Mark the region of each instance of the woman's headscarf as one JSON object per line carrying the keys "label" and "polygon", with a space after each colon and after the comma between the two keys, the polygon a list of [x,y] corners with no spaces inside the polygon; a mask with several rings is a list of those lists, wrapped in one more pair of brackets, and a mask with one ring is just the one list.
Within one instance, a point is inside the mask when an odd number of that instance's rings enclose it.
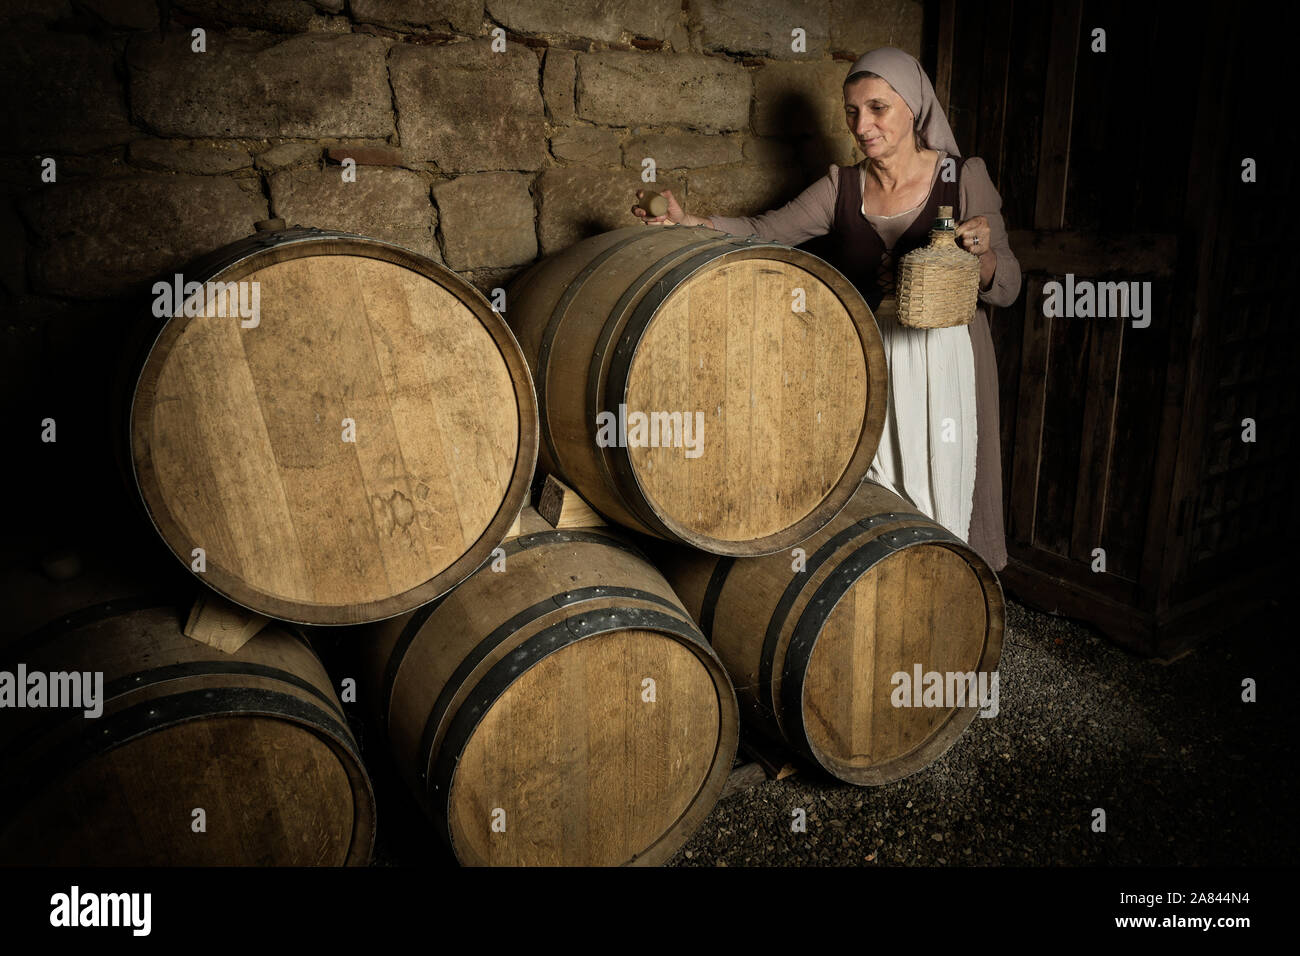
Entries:
{"label": "woman's headscarf", "polygon": [[851,67],[848,76],[864,71],[876,74],[889,83],[907,104],[914,114],[917,128],[927,147],[943,151],[952,156],[961,156],[945,114],[937,99],[932,83],[916,59],[904,51],[889,47],[882,47],[862,55]]}

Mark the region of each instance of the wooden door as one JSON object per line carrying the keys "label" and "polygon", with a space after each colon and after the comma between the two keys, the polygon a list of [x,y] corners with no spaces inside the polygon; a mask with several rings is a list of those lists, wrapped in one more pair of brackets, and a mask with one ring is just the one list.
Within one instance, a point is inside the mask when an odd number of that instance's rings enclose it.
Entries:
{"label": "wooden door", "polygon": [[[1052,4],[989,0],[934,6],[934,74],[962,152],[983,157],[1003,199],[1003,211],[1025,279],[1018,302],[990,316],[999,367],[1005,506],[1010,563],[1003,576],[1010,590],[1036,603],[1088,617],[1116,636],[1137,638],[1150,623],[1134,609],[1154,613],[1159,593],[1178,431],[1166,413],[1171,360],[1186,362],[1187,302],[1177,294],[1181,256],[1186,252],[1185,206],[1205,28],[1190,17],[1165,17],[1162,10],[1111,0],[1070,0]],[[1070,275],[1091,281],[1151,282],[1151,323],[1143,329],[1122,318],[1050,317],[1044,314],[1044,286]],[[1105,572],[1094,572],[1096,549],[1105,549]]]}

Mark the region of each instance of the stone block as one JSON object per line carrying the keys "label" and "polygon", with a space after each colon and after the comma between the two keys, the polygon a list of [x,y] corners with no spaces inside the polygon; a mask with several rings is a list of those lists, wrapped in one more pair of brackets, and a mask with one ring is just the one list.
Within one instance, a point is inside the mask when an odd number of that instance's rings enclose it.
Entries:
{"label": "stone block", "polygon": [[400,151],[389,147],[346,147],[333,147],[327,150],[327,158],[334,163],[340,163],[347,158],[353,159],[357,165],[398,166],[404,165],[404,159]]}
{"label": "stone block", "polygon": [[[829,0],[692,0],[688,21],[692,29],[698,30],[704,49],[781,58],[818,58],[827,50],[831,35]],[[792,49],[795,28],[803,29],[804,51],[798,52]]]}
{"label": "stone block", "polygon": [[446,265],[455,270],[498,269],[531,262],[537,255],[534,202],[529,192],[530,176],[506,171],[466,175],[434,185],[433,192],[438,208]]}
{"label": "stone block", "polygon": [[277,169],[318,163],[321,156],[321,147],[311,144],[287,143],[274,146],[258,154],[255,158],[255,165],[260,169]]}
{"label": "stone block", "polygon": [[575,81],[576,69],[574,52],[551,47],[546,51],[543,69],[543,90],[548,117],[554,123],[567,123],[574,118]]}
{"label": "stone block", "polygon": [[[543,173],[538,183],[541,205],[538,229],[542,255],[551,255],[586,237],[614,229],[636,224],[637,220],[630,210],[636,202],[635,191],[644,187],[637,174],[630,171],[595,170],[581,167],[552,168]],[[657,184],[657,189],[672,188],[679,200],[684,199],[684,190],[679,190],[674,182]]]}
{"label": "stone block", "polygon": [[794,136],[814,133],[849,136],[844,114],[843,83],[850,65],[841,61],[815,62],[768,62],[754,74],[754,132],[761,136]]}
{"label": "stone block", "polygon": [[513,31],[524,34],[561,34],[607,41],[618,41],[623,31],[639,36],[663,40],[667,38],[681,11],[680,0],[639,0],[635,2],[610,2],[606,0],[486,0],[486,8],[492,19]]}
{"label": "stone block", "polygon": [[452,30],[461,33],[478,34],[482,28],[484,8],[482,0],[351,0],[352,18],[361,23],[371,23],[394,29]]}
{"label": "stone block", "polygon": [[844,165],[855,164],[862,158],[854,147],[851,137],[846,133],[836,136],[818,134],[787,139],[762,138],[752,137],[746,141],[744,151],[745,160],[756,165],[781,166],[796,168],[815,178],[825,174],[830,164]]}
{"label": "stone block", "polygon": [[237,38],[209,33],[207,53],[191,53],[189,34],[133,38],[128,50],[132,104],[136,119],[162,136],[233,138],[385,138],[394,133],[392,99],[385,62],[386,44],[375,36],[309,34],[277,42],[261,38]]}
{"label": "stone block", "polygon": [[538,81],[539,62],[534,52],[510,43],[505,52],[492,52],[489,41],[470,41],[439,46],[398,46],[393,49],[390,61],[402,150],[409,158],[431,160],[446,172],[539,169],[546,161],[544,109]]}
{"label": "stone block", "polygon": [[740,140],[733,136],[684,132],[642,134],[633,138],[623,146],[623,162],[626,167],[641,170],[643,158],[653,158],[657,168],[662,170],[727,164],[741,159],[742,149]]}
{"label": "stone block", "polygon": [[141,175],[63,184],[58,190],[36,192],[24,201],[21,212],[37,236],[32,277],[36,291],[75,298],[99,298],[130,292],[137,283],[182,267],[189,261],[253,232],[253,223],[269,216],[265,199],[241,188],[234,180],[222,177],[179,175]]}
{"label": "stone block", "polygon": [[141,168],[182,172],[203,175],[215,175],[249,167],[254,163],[248,152],[241,146],[226,143],[205,141],[137,140],[130,144],[128,154],[130,163]]}
{"label": "stone block", "polygon": [[577,116],[604,125],[637,127],[642,126],[677,125],[712,131],[744,129],[748,126],[752,85],[748,72],[740,65],[723,58],[692,54],[649,54],[633,52],[603,51],[577,55]]}
{"label": "stone block", "polygon": [[271,201],[275,216],[285,219],[288,224],[349,232],[393,242],[437,260],[441,259],[434,237],[437,216],[430,199],[429,187],[423,175],[408,170],[377,167],[357,168],[356,182],[344,182],[340,166],[321,170],[301,169],[280,171],[272,175],[270,181]]}
{"label": "stone block", "polygon": [[309,32],[315,32],[339,34],[347,34],[352,33],[353,25],[346,16],[331,16],[318,14],[313,16],[308,28]]}
{"label": "stone block", "polygon": [[831,44],[834,49],[849,53],[855,57],[881,46],[891,46],[901,49],[919,59],[921,54],[923,15],[923,4],[917,0],[831,0]]}
{"label": "stone block", "polygon": [[746,165],[691,171],[686,174],[692,203],[688,210],[698,216],[719,215],[733,217],[758,215],[778,207],[791,199],[809,184],[798,170],[775,166],[758,166]]}
{"label": "stone block", "polygon": [[618,132],[606,128],[577,126],[558,130],[551,136],[551,151],[556,158],[565,162],[593,166],[611,166],[619,164],[621,155]]}

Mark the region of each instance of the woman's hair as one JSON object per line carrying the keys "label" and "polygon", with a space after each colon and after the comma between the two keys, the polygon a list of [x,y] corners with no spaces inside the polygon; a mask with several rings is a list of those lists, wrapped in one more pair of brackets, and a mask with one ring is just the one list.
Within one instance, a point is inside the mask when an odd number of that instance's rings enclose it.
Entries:
{"label": "woman's hair", "polygon": [[[929,148],[920,130],[920,119],[914,116],[914,126],[913,130],[914,134],[917,151]],[[849,75],[845,80],[843,84],[846,88],[849,83],[862,79],[873,78],[884,79],[877,74],[869,71],[858,71]]]}
{"label": "woman's hair", "polygon": [[847,76],[844,82],[845,87],[850,83],[860,79],[871,78],[880,78],[878,74],[868,71],[858,71]]}

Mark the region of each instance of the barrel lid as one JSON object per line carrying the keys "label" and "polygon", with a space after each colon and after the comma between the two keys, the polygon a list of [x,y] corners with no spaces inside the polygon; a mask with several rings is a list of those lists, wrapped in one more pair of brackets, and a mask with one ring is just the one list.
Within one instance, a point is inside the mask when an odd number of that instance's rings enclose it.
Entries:
{"label": "barrel lid", "polygon": [[232,600],[268,616],[309,624],[355,624],[408,611],[448,590],[480,565],[504,536],[524,499],[536,456],[536,408],[529,373],[513,336],[480,293],[450,270],[402,247],[367,238],[297,227],[266,229],[205,259],[202,267],[154,286],[161,328],[141,366],[131,411],[130,446],[134,474],[149,515],[172,552],[201,580]]}
{"label": "barrel lid", "polygon": [[628,500],[646,502],[639,516],[657,532],[707,551],[738,556],[769,553],[795,545],[826,523],[844,505],[870,465],[885,417],[886,366],[880,332],[859,293],[834,268],[811,254],[779,244],[727,241],[684,261],[653,282],[618,341],[604,407],[616,415],[625,446],[605,452]]}
{"label": "barrel lid", "polygon": [[633,862],[662,862],[684,842],[715,801],[735,750],[735,701],[728,691],[724,699],[717,682],[725,681],[690,644],[653,629],[627,628],[597,634],[563,645],[517,675],[502,695],[484,708],[458,758],[445,802],[450,841],[461,862],[472,865],[617,865]]}

